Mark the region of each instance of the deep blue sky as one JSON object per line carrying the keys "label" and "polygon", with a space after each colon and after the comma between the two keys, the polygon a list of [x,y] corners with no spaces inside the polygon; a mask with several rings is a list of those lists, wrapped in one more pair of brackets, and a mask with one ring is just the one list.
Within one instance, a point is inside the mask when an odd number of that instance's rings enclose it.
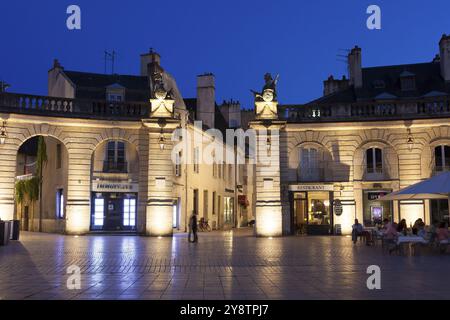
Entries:
{"label": "deep blue sky", "polygon": [[[195,97],[196,75],[212,71],[216,76],[217,100],[233,98],[242,102],[243,107],[251,107],[251,96],[249,89],[260,89],[263,83],[262,77],[265,72],[280,73],[279,98],[282,103],[302,103],[322,95],[322,81],[331,74],[342,76],[346,71],[345,63],[339,61],[337,55],[357,44],[363,49],[363,66],[370,66],[430,61],[438,51],[438,41],[443,33],[450,33],[450,0],[373,0],[311,0],[307,1],[259,0],[229,0],[225,1],[207,0],[158,1],[148,0],[108,1],[76,0],[0,1],[0,79],[12,84],[10,91],[43,94],[47,93],[47,71],[51,66],[53,58],[57,57],[66,69],[103,73],[104,69],[103,53],[105,49],[117,51],[116,73],[139,74],[139,55],[153,46],[161,55],[163,67],[174,75],[184,97]],[[71,4],[80,5],[82,12],[82,31],[69,31],[66,27],[66,8]],[[378,4],[382,10],[382,31],[371,31],[366,28],[366,9],[371,4]]]}

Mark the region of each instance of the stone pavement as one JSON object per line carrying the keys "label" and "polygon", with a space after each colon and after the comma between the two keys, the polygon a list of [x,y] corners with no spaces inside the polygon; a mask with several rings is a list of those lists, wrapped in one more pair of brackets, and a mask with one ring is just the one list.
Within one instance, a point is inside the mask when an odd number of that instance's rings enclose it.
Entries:
{"label": "stone pavement", "polygon": [[[133,236],[86,236],[78,237],[49,234],[21,233],[21,242],[13,242],[8,246],[0,248],[0,299],[239,299],[450,299],[450,254],[429,253],[413,256],[388,255],[379,247],[367,247],[360,243],[353,245],[348,237],[289,237],[269,239],[252,237],[249,229],[238,231],[199,233],[199,244],[188,244],[185,234],[177,234],[172,238],[152,238]],[[366,284],[368,276],[366,270],[369,265],[378,265],[381,269],[381,290],[368,290]],[[67,289],[67,267],[75,265],[81,269],[81,290],[71,290]]]}

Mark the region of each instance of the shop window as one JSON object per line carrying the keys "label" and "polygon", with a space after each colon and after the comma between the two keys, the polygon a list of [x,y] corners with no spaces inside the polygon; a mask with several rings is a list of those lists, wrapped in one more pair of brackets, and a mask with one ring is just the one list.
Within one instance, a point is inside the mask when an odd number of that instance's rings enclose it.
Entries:
{"label": "shop window", "polygon": [[224,197],[224,223],[228,224],[232,223],[233,214],[234,210],[234,198],[230,197]]}
{"label": "shop window", "polygon": [[123,199],[124,203],[123,207],[124,207],[123,221],[123,225],[126,226],[134,227],[136,224],[136,199]]}
{"label": "shop window", "polygon": [[383,163],[382,150],[379,148],[371,148],[366,150],[366,169],[368,174],[381,174],[383,171]]}
{"label": "shop window", "polygon": [[56,215],[58,219],[63,219],[64,217],[64,193],[63,189],[58,189],[56,193]]}
{"label": "shop window", "polygon": [[431,218],[431,222],[435,222],[439,223],[444,222],[448,224],[450,220],[449,217],[449,211],[448,200],[446,199],[432,199],[434,200],[430,200]]}
{"label": "shop window", "polygon": [[103,226],[104,222],[104,199],[102,198],[96,198],[94,201],[94,225],[97,226]]}
{"label": "shop window", "polygon": [[442,145],[435,147],[434,151],[435,163],[435,170],[436,172],[440,172],[450,170],[450,146],[447,146]]}

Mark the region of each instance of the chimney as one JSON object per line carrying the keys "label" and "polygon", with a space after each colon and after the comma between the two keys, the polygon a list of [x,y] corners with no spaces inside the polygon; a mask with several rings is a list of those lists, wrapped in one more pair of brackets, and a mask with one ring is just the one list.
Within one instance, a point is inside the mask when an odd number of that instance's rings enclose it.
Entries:
{"label": "chimney", "polygon": [[345,89],[349,87],[349,81],[344,75],[341,80],[337,79],[335,79],[331,74],[328,79],[324,81],[324,88],[323,95],[326,96]]}
{"label": "chimney", "polygon": [[351,51],[348,56],[348,66],[349,72],[350,84],[354,85],[355,88],[361,88],[363,83],[362,82],[362,63],[361,50],[362,49],[357,46],[355,46]]}
{"label": "chimney", "polygon": [[199,75],[197,78],[197,120],[203,121],[203,124],[211,128],[214,128],[215,122],[215,78],[213,74],[207,73],[208,74]]}
{"label": "chimney", "polygon": [[149,74],[149,64],[154,64],[158,66],[160,65],[160,62],[161,58],[159,54],[152,49],[150,49],[149,52],[141,55],[141,68],[140,72],[141,76],[148,76]]}
{"label": "chimney", "polygon": [[450,35],[443,34],[443,35],[439,43],[440,53],[440,61],[441,75],[446,82],[450,81]]}

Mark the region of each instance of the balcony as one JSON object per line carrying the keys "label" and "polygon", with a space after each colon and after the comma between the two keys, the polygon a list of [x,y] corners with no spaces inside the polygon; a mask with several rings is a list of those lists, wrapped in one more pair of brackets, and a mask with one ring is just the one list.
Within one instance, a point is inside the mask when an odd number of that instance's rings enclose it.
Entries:
{"label": "balcony", "polygon": [[103,172],[108,173],[128,173],[128,163],[126,162],[105,161],[104,161],[103,164]]}
{"label": "balcony", "polygon": [[0,112],[26,114],[49,116],[104,119],[107,120],[113,119],[130,120],[139,120],[148,116],[151,104],[143,102],[111,102],[104,100],[73,99],[10,93],[0,93]]}
{"label": "balcony", "polygon": [[344,104],[337,104],[303,105],[289,106],[285,105],[279,107],[279,111],[280,117],[289,122],[298,123],[328,122],[359,121],[374,121],[416,119],[439,118],[450,117],[450,99],[446,97],[431,98],[423,99],[382,102],[372,101],[374,102],[360,102]]}

